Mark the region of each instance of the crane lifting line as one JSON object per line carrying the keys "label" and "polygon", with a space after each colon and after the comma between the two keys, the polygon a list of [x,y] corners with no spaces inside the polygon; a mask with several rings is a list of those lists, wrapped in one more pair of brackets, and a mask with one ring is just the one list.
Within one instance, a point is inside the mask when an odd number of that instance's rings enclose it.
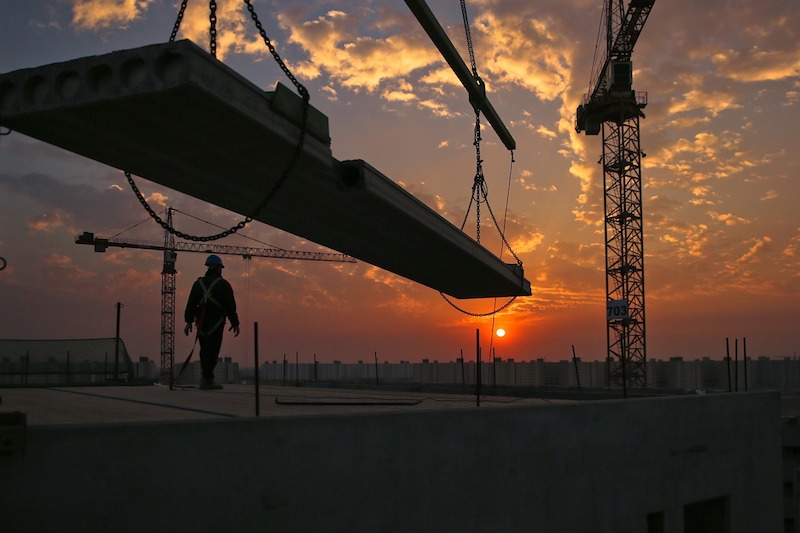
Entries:
{"label": "crane lifting line", "polygon": [[[267,35],[253,7],[250,0],[243,0],[260,35],[276,62],[296,88],[303,101],[303,108],[300,134],[291,159],[287,164],[280,177],[256,207],[237,224],[214,235],[200,236],[191,235],[178,230],[158,216],[149,204],[137,186],[130,172],[123,171],[131,188],[144,208],[155,221],[164,229],[170,233],[187,240],[198,242],[207,242],[223,238],[239,231],[256,218],[277,193],[281,186],[289,177],[301,156],[306,136],[310,96],[308,90],[297,79],[285,64]],[[209,5],[209,47],[211,55],[216,56],[216,0],[210,0]],[[189,0],[182,0],[174,26],[168,42],[174,42],[180,27]]]}
{"label": "crane lifting line", "polygon": [[606,13],[608,8],[605,2],[602,5],[602,14],[598,26],[598,31],[597,33],[595,47],[588,85],[587,94],[591,94],[592,92],[594,80],[598,80],[600,71],[605,60],[605,56],[601,61],[599,57],[600,49],[600,44],[603,34],[606,18]]}
{"label": "crane lifting line", "polygon": [[[502,241],[500,256],[501,260],[506,247],[516,260],[518,265],[522,267],[522,262],[513,250],[505,237],[505,232],[512,174],[513,170],[514,158],[513,149],[510,149],[511,159],[509,168],[508,183],[502,230],[500,227],[489,203],[486,185],[483,174],[480,147],[481,135],[480,108],[477,104],[474,108],[476,116],[476,121],[474,131],[474,144],[476,151],[476,172],[473,183],[470,201],[460,228],[463,231],[474,201],[476,208],[476,240],[480,245],[480,204],[485,203]],[[460,0],[461,9],[463,20],[472,73],[477,84],[483,88],[483,82],[478,74],[465,0]],[[475,317],[481,317],[492,316],[492,331],[494,327],[495,314],[509,307],[518,297],[514,296],[502,306],[496,307],[498,298],[494,298],[493,310],[485,313],[474,313],[461,308],[440,291],[442,298],[452,307],[462,313]]]}
{"label": "crane lifting line", "polygon": [[[149,204],[137,186],[130,172],[123,171],[137,198],[148,213],[161,227],[170,233],[187,240],[198,242],[206,242],[220,239],[237,232],[255,219],[274,196],[293,170],[300,157],[305,140],[310,98],[307,90],[290,71],[272,44],[255,12],[250,0],[243,0],[262,38],[275,60],[296,88],[303,99],[303,114],[300,136],[292,157],[281,176],[253,211],[237,224],[217,234],[205,236],[196,236],[179,231],[159,217]],[[480,155],[480,113],[482,107],[486,109],[494,120],[490,120],[496,128],[495,121],[502,125],[485,97],[485,88],[477,72],[465,1],[461,0],[461,5],[474,80],[476,85],[484,92],[482,99],[472,102],[476,115],[475,140],[477,167],[473,192],[467,212],[468,217],[473,201],[476,201],[478,243],[480,243],[480,202],[486,203],[496,228],[500,234],[504,246],[508,248],[517,261],[518,265],[523,265],[508,243],[505,236],[498,223],[490,206],[483,176]],[[210,16],[209,45],[210,53],[216,58],[216,0],[210,0],[209,5]],[[440,292],[443,298],[453,307],[463,313],[475,316],[486,316],[493,315],[509,306],[515,300],[516,296],[502,306],[488,313],[477,314],[461,309]],[[182,0],[169,42],[173,42],[177,35],[189,0]],[[513,169],[513,150],[515,144],[505,130],[504,142],[511,152],[511,164]],[[424,0],[418,3],[424,6]],[[414,9],[411,3],[406,3]]]}
{"label": "crane lifting line", "polygon": [[[291,250],[277,246],[242,233],[237,231],[238,236],[266,246],[268,250],[276,252],[284,252],[288,254],[301,254],[316,260],[325,260],[324,257],[329,257],[334,261],[356,263],[355,259],[346,254],[318,252],[298,250]],[[230,246],[216,245],[220,253],[240,255],[245,259],[251,258],[260,249],[244,246]],[[116,239],[121,235],[152,219],[148,217],[130,224],[120,231],[102,239],[115,246],[119,244]],[[174,251],[204,252],[211,253],[212,249],[205,249],[196,243],[189,243],[177,242],[174,247]],[[224,229],[224,227],[173,207],[157,212],[160,216],[171,209],[173,213],[177,212],[209,225]],[[131,247],[141,247],[147,249],[149,243],[142,241],[132,241],[128,243]],[[299,256],[293,259],[301,259]]]}

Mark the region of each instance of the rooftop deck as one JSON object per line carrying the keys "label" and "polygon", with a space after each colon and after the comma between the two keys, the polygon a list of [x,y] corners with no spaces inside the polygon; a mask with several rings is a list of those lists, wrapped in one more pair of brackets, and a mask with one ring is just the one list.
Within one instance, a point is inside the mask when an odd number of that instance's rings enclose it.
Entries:
{"label": "rooftop deck", "polygon": [[[171,390],[165,386],[128,386],[17,388],[0,389],[1,412],[20,411],[26,414],[28,426],[71,424],[99,424],[123,422],[182,421],[244,417],[255,417],[256,404],[254,384],[242,385],[227,385],[220,391],[205,391],[193,388]],[[429,411],[475,408],[476,396],[467,394],[459,395],[436,393],[330,389],[287,386],[260,386],[259,391],[259,417],[285,417],[315,415]],[[565,400],[554,400],[492,396],[481,398],[481,407],[492,408],[529,405],[544,405]]]}

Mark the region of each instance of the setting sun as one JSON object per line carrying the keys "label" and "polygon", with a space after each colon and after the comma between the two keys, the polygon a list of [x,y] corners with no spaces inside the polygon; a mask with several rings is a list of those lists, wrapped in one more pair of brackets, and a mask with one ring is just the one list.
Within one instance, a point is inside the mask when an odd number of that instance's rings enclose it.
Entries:
{"label": "setting sun", "polygon": [[504,337],[506,333],[505,329],[499,328],[496,331],[496,336],[499,337]]}

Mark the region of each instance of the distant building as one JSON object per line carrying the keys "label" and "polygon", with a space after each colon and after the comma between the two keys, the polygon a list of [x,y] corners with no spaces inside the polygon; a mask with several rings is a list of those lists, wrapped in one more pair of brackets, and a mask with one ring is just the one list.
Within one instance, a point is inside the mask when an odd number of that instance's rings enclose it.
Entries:
{"label": "distant building", "polygon": [[[717,391],[737,391],[765,389],[800,390],[800,358],[771,359],[762,357],[745,361],[714,360],[707,357],[696,360],[685,360],[681,357],[672,357],[667,360],[654,359],[647,361],[647,388],[692,391],[700,390]],[[406,362],[373,364],[362,361],[355,363],[295,363],[291,360],[264,362],[259,370],[260,379],[273,382],[290,381],[390,382],[432,384],[475,384],[478,375],[476,362],[461,359],[445,362],[425,358],[419,363]],[[609,388],[608,364],[604,361],[547,361],[540,359],[529,361],[497,358],[481,363],[481,383],[488,386],[535,387],[564,387]]]}
{"label": "distant building", "polygon": [[[219,358],[214,372],[216,383],[228,384],[240,382],[239,364],[232,361],[231,357]],[[202,370],[200,361],[194,361],[189,363],[180,378],[175,381],[175,385],[195,385],[199,384],[202,378]],[[182,366],[176,364],[176,368],[173,369],[176,379]]]}
{"label": "distant building", "polygon": [[133,365],[122,339],[110,338],[93,339],[0,339],[0,384],[34,385],[39,384],[102,383],[109,381],[128,381],[133,373]]}
{"label": "distant building", "polygon": [[133,378],[136,379],[148,380],[152,379],[155,383],[159,378],[159,371],[154,360],[151,360],[147,357],[141,356],[138,361],[133,363]]}

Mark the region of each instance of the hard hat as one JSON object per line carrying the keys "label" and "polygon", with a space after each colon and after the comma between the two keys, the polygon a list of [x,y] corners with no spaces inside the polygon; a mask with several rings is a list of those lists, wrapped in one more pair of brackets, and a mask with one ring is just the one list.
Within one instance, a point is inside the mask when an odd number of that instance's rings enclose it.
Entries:
{"label": "hard hat", "polygon": [[224,266],[221,259],[216,255],[209,255],[205,262],[205,265],[210,267],[213,266],[217,266],[221,268],[224,268]]}

